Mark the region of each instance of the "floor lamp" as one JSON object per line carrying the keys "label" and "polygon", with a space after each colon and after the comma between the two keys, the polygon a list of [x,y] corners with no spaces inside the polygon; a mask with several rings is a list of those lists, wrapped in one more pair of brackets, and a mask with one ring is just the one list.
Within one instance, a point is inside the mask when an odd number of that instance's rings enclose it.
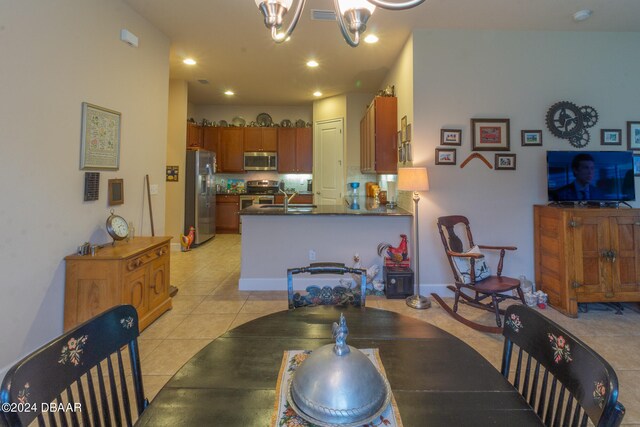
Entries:
{"label": "floor lamp", "polygon": [[419,234],[418,229],[418,203],[420,199],[419,191],[429,191],[429,183],[427,171],[426,167],[408,167],[398,169],[398,190],[413,191],[414,210],[413,221],[414,263],[415,268],[414,283],[414,294],[406,299],[407,305],[415,309],[425,309],[430,307],[431,303],[428,297],[420,296],[419,286],[420,282],[419,275],[419,245],[418,238]]}

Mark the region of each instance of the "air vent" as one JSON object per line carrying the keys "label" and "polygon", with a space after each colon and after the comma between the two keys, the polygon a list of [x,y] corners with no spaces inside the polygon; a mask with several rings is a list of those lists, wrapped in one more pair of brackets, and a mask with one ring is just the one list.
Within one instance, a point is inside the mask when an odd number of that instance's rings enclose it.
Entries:
{"label": "air vent", "polygon": [[209,81],[205,79],[198,79],[198,82],[204,85],[210,84],[209,83]]}
{"label": "air vent", "polygon": [[312,20],[321,21],[336,21],[336,18],[335,11],[331,10],[322,10],[312,9],[311,12],[311,18]]}

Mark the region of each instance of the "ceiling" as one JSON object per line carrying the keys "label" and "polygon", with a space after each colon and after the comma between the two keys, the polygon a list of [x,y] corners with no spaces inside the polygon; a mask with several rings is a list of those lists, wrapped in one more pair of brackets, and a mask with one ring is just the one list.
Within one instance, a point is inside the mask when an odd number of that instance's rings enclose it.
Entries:
{"label": "ceiling", "polygon": [[[640,0],[429,0],[414,9],[403,11],[376,10],[369,22],[366,34],[374,31],[381,39],[374,46],[363,43],[357,48],[349,47],[342,37],[336,22],[311,21],[311,9],[333,10],[333,0],[308,0],[300,20],[289,41],[281,44],[274,43],[253,0],[124,0],[171,39],[170,61],[170,78],[187,80],[189,89],[189,102],[196,104],[233,105],[295,105],[308,104],[314,100],[313,91],[320,90],[324,97],[350,92],[376,92],[413,29],[475,29],[573,31],[640,31]],[[574,22],[571,15],[584,8],[595,11],[590,19],[581,23]],[[304,64],[313,57],[321,64],[312,70]],[[197,60],[197,66],[188,66],[181,62],[186,56]],[[229,98],[222,93],[229,88],[237,94]],[[285,16],[285,26],[289,23],[291,16]],[[208,80],[208,84],[198,83],[200,79]]]}

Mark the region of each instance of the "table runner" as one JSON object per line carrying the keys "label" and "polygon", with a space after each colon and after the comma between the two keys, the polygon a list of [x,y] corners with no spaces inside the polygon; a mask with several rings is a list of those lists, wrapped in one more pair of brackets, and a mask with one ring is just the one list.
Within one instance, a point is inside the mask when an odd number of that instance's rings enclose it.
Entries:
{"label": "table runner", "polygon": [[[284,352],[277,383],[276,390],[276,399],[271,427],[317,427],[300,417],[299,417],[289,405],[286,398],[287,394],[287,388],[292,374],[299,365],[311,354],[312,350],[289,350]],[[395,399],[392,393],[391,401],[380,417],[362,427],[401,427],[403,426]],[[375,349],[360,349],[374,364],[386,379],[386,373],[379,355],[379,351],[376,347]]]}

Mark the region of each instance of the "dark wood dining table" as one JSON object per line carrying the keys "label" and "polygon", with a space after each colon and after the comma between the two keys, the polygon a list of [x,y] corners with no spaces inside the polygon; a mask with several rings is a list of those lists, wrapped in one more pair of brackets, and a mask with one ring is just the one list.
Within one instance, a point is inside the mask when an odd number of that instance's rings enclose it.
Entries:
{"label": "dark wood dining table", "polygon": [[348,344],[357,348],[378,348],[389,381],[405,427],[440,426],[452,427],[467,426],[540,426],[542,422],[521,396],[491,364],[463,341],[428,323],[393,312],[370,308],[319,306],[279,312],[256,319],[229,331],[209,344],[187,362],[161,390],[138,420],[137,426],[270,426],[276,400],[276,385],[284,351],[296,349],[311,350],[333,342],[331,326],[344,312],[349,330]]}

